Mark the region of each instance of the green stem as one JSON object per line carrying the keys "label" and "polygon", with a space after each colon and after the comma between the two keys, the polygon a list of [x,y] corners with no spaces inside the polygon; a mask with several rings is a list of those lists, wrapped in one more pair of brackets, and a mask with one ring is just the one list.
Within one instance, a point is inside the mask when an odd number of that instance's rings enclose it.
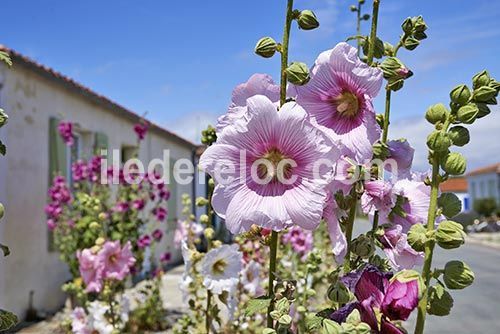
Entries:
{"label": "green stem", "polygon": [[[273,299],[274,291],[274,284],[276,269],[276,263],[278,243],[278,232],[272,230],[270,245],[270,258],[269,267],[268,290],[268,297]],[[270,314],[274,309],[274,302],[272,301],[268,308],[267,313],[267,328],[273,328],[273,320]]]}
{"label": "green stem", "polygon": [[211,301],[212,294],[210,290],[207,290],[207,299],[206,310],[205,325],[206,333],[208,334],[210,333],[211,321],[210,313]]}
{"label": "green stem", "polygon": [[373,3],[372,21],[370,39],[369,51],[367,57],[367,64],[371,66],[373,62],[375,45],[377,30],[378,14],[379,10],[380,0],[374,0]]}
{"label": "green stem", "polygon": [[383,127],[382,142],[383,144],[387,143],[388,136],[388,132],[390,121],[390,117],[391,97],[391,90],[386,88],[385,112],[384,115],[383,123]]}
{"label": "green stem", "polygon": [[[361,4],[358,0],[357,18],[357,35],[360,36],[361,34]],[[360,43],[360,39],[357,39],[357,55],[359,59],[360,53],[360,47],[361,47]]]}
{"label": "green stem", "polygon": [[357,201],[357,197],[358,196],[354,195],[353,196],[356,200],[353,202],[349,212],[348,220],[345,233],[346,234],[347,246],[347,250],[344,262],[344,273],[346,273],[350,272],[351,268],[351,246],[353,230],[354,223],[356,215]]}

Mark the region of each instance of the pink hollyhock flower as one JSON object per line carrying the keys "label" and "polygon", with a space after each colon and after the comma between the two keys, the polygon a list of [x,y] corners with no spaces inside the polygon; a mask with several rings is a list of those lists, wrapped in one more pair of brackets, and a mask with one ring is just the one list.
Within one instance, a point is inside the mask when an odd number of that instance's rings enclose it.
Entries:
{"label": "pink hollyhock flower", "polygon": [[347,241],[345,236],[341,228],[339,223],[339,219],[346,214],[345,211],[341,210],[337,205],[337,204],[330,192],[326,200],[326,205],[324,209],[323,216],[327,224],[330,240],[333,246],[333,252],[336,257],[337,264],[342,264],[347,251]]}
{"label": "pink hollyhock flower", "polygon": [[372,144],[380,138],[380,128],[376,121],[372,100],[379,92],[382,82],[382,71],[375,67],[371,67],[364,63],[358,58],[356,49],[346,43],[339,43],[331,50],[325,51],[319,55],[311,71],[311,79],[307,85],[296,87],[297,93],[297,101],[310,115],[312,123],[317,125],[324,130],[335,140],[340,140],[346,148],[345,154],[360,162],[372,158]]}
{"label": "pink hollyhock flower", "polygon": [[393,159],[397,166],[394,166],[398,169],[393,171],[392,164],[385,164],[384,166],[386,170],[394,174],[398,179],[408,177],[410,173],[414,155],[414,149],[410,145],[406,139],[400,139],[398,140],[392,140],[388,142],[389,152],[388,158]]}
{"label": "pink hollyhock flower", "polygon": [[152,233],[153,238],[157,241],[160,241],[161,240],[163,236],[163,232],[159,229],[155,229]]}
{"label": "pink hollyhock flower", "polygon": [[192,234],[195,237],[199,237],[204,229],[202,225],[198,223],[192,222],[186,222],[179,220],[177,222],[177,228],[174,234],[174,245],[177,249],[181,247],[183,242],[187,241],[188,233],[190,229]]}
{"label": "pink hollyhock flower", "polygon": [[[311,230],[317,227],[321,219],[326,195],[325,188],[332,174],[331,166],[339,157],[338,146],[322,132],[309,123],[306,113],[298,103],[286,103],[278,113],[273,102],[264,96],[258,95],[247,99],[249,121],[241,125],[241,129],[231,126],[226,127],[215,144],[209,147],[201,156],[200,167],[214,178],[216,183],[212,202],[215,212],[224,219],[229,230],[235,234],[248,230],[253,224],[275,230],[281,230],[295,223],[304,228]],[[241,163],[239,154],[245,155],[245,163]]]}
{"label": "pink hollyhock flower", "polygon": [[61,137],[65,143],[66,145],[71,146],[74,144],[73,129],[73,124],[70,122],[63,122],[63,121],[58,124],[58,131]]}
{"label": "pink hollyhock flower", "polygon": [[89,168],[88,164],[84,161],[83,160],[79,160],[74,163],[73,163],[71,167],[72,171],[72,177],[73,181],[77,182],[85,180],[89,177]]}
{"label": "pink hollyhock flower", "polygon": [[311,231],[305,230],[297,226],[292,226],[282,237],[282,242],[285,244],[290,244],[294,252],[295,252],[301,256],[305,256],[308,252],[312,250],[313,246],[313,236]]}
{"label": "pink hollyhock flower", "polygon": [[145,201],[142,199],[137,199],[133,201],[132,206],[135,210],[142,210],[145,206]]}
{"label": "pink hollyhock flower", "polygon": [[143,123],[139,123],[134,125],[133,129],[137,136],[140,141],[144,139],[146,135],[149,128],[148,124]]}
{"label": "pink hollyhock flower", "polygon": [[380,240],[384,247],[384,251],[388,258],[392,266],[395,270],[410,269],[417,265],[423,264],[424,253],[415,251],[407,242],[407,235],[402,233],[402,226],[396,225],[391,228],[385,230],[383,235]]}
{"label": "pink hollyhock flower", "polygon": [[429,209],[430,197],[430,187],[423,182],[406,179],[401,179],[394,184],[393,189],[394,193],[402,198],[401,208],[404,213],[400,214],[395,213],[391,215],[391,219],[394,223],[402,226],[404,232],[406,233],[412,225],[419,223],[425,224],[426,222]]}
{"label": "pink hollyhock flower", "polygon": [[57,226],[56,222],[52,219],[48,219],[47,222],[46,221],[48,227],[51,231],[55,229]]}
{"label": "pink hollyhock flower", "polygon": [[129,208],[130,207],[128,202],[123,201],[119,201],[121,202],[116,203],[114,207],[113,206],[113,211],[121,213],[126,212]]}
{"label": "pink hollyhock flower", "polygon": [[129,241],[121,248],[119,241],[107,241],[97,255],[98,257],[98,261],[103,264],[102,273],[104,278],[107,279],[123,280],[130,272],[130,268],[135,264],[136,260],[133,256],[131,249],[131,245]]}
{"label": "pink hollyhock flower", "polygon": [[81,251],[77,251],[77,258],[79,262],[79,270],[84,283],[85,283],[86,287],[85,292],[95,292],[99,293],[102,289],[103,285],[103,264],[100,262],[98,257],[89,249],[85,249]]}
{"label": "pink hollyhock flower", "polygon": [[280,87],[274,83],[273,79],[268,74],[253,74],[248,80],[247,82],[239,85],[233,90],[231,103],[228,112],[219,118],[216,128],[217,132],[221,132],[227,125],[234,125],[239,120],[244,118],[247,113],[247,109],[246,102],[248,98],[257,95],[263,95],[269,98],[273,102],[278,102],[280,98]]}
{"label": "pink hollyhock flower", "polygon": [[168,201],[170,199],[170,195],[171,195],[170,191],[165,189],[163,189],[159,191],[158,196],[162,199]]}
{"label": "pink hollyhock flower", "polygon": [[141,249],[143,249],[151,245],[151,238],[150,236],[146,234],[139,237],[137,241],[137,247]]}
{"label": "pink hollyhock flower", "polygon": [[72,333],[75,334],[91,334],[92,332],[91,328],[88,326],[87,321],[88,321],[86,312],[85,311],[82,307],[77,307],[72,311],[71,316],[71,325]]}
{"label": "pink hollyhock flower", "polygon": [[61,206],[57,203],[50,203],[45,206],[45,212],[49,218],[53,218],[53,219],[57,220],[62,213],[63,210]]}
{"label": "pink hollyhock flower", "polygon": [[96,182],[100,180],[101,174],[102,157],[100,156],[93,156],[88,165],[89,173],[89,178],[92,182]]}
{"label": "pink hollyhock flower", "polygon": [[154,208],[153,211],[152,211],[158,221],[164,221],[166,218],[168,213],[167,209],[166,209],[162,207],[156,207],[158,208]]}
{"label": "pink hollyhock flower", "polygon": [[166,263],[168,263],[171,259],[171,254],[170,252],[167,252],[163,253],[160,257],[160,261]]}
{"label": "pink hollyhock flower", "polygon": [[419,284],[417,279],[406,282],[407,281],[400,281],[397,276],[392,281],[388,287],[381,305],[382,313],[387,316],[391,320],[402,320],[404,321],[408,319],[412,311],[417,307],[419,298]]}
{"label": "pink hollyhock flower", "polygon": [[60,176],[56,176],[53,181],[53,185],[49,188],[48,194],[50,198],[53,202],[61,204],[65,204],[71,201],[71,194],[66,184],[64,177]]}
{"label": "pink hollyhock flower", "polygon": [[373,215],[376,210],[380,211],[379,212],[379,216],[382,217],[382,221],[386,221],[388,216],[392,209],[395,204],[396,199],[396,195],[392,191],[392,184],[383,180],[375,180],[373,181],[368,181],[364,183],[364,191],[361,197],[361,206],[363,213]]}

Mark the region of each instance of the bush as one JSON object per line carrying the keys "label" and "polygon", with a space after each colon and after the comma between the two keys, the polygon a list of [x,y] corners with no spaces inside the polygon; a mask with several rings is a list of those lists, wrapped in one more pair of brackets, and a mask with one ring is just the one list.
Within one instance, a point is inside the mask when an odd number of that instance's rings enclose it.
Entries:
{"label": "bush", "polygon": [[474,201],[474,205],[473,206],[475,211],[481,215],[486,217],[490,217],[492,214],[496,212],[497,208],[497,203],[495,198],[485,198],[481,199],[478,199]]}

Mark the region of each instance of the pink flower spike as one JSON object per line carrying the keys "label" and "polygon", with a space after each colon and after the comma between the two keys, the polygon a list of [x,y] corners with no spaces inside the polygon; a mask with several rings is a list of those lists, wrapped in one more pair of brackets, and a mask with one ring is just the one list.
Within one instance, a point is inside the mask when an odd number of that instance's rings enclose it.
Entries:
{"label": "pink flower spike", "polygon": [[71,146],[74,144],[73,129],[73,124],[70,122],[65,122],[61,121],[58,126],[58,131],[61,137],[65,143],[66,145]]}

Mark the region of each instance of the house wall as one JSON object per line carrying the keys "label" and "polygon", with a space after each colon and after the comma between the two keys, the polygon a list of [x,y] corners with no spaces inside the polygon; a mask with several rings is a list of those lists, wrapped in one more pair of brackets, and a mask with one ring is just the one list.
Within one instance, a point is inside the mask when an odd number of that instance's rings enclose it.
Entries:
{"label": "house wall", "polygon": [[469,193],[471,197],[471,204],[477,199],[492,197],[496,199],[499,204],[500,202],[500,175],[496,173],[487,173],[478,175],[468,176],[467,179],[469,186]]}
{"label": "house wall", "polygon": [[[48,251],[48,237],[44,209],[48,187],[49,169],[49,117],[54,116],[77,123],[82,130],[107,133],[109,140],[109,149],[118,149],[123,145],[137,145],[132,121],[121,116],[119,112],[107,110],[83,97],[69,91],[63,86],[48,80],[20,66],[15,66],[10,71],[2,65],[0,69],[0,83],[4,83],[0,91],[0,106],[7,111],[10,117],[8,125],[0,131],[0,137],[7,144],[8,154],[6,159],[0,158],[0,199],[7,208],[6,216],[0,224],[0,241],[9,244],[12,253],[9,257],[0,259],[0,308],[11,310],[23,318],[28,307],[29,291],[34,290],[34,307],[43,311],[56,311],[64,301],[64,295],[59,288],[70,276],[65,264],[60,261],[57,253]],[[184,158],[191,159],[192,147],[158,130],[152,129],[140,149],[139,156],[144,162],[154,158],[162,158],[163,149],[170,149],[172,158]],[[192,194],[192,185],[179,185],[177,193],[177,216],[181,211],[181,193]],[[172,242],[173,232],[167,234],[159,249],[165,249]],[[181,259],[180,252],[171,248],[174,261]]]}

